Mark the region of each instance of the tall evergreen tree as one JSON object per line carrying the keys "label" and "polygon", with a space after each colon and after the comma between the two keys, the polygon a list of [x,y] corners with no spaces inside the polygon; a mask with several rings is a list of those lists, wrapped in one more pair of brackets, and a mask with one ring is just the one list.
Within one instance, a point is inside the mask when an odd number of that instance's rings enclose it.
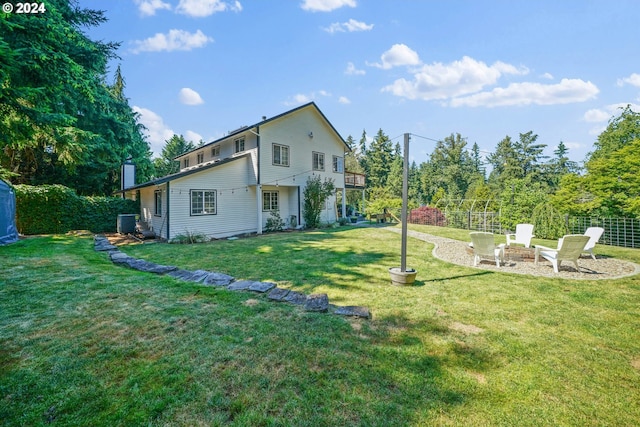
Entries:
{"label": "tall evergreen tree", "polygon": [[393,158],[393,146],[387,135],[380,128],[366,152],[367,179],[369,187],[384,187],[386,186]]}
{"label": "tall evergreen tree", "polygon": [[183,135],[173,135],[170,139],[165,141],[165,145],[162,150],[161,155],[159,158],[154,159],[154,164],[157,177],[160,177],[176,173],[180,170],[179,162],[174,159],[182,154],[195,148],[195,145],[190,141],[186,141]]}
{"label": "tall evergreen tree", "polygon": [[[79,8],[74,1],[52,0],[46,3],[47,12],[37,16],[18,14],[5,15],[0,21],[0,110],[0,174],[9,175],[14,183],[60,183],[74,188],[83,194],[109,194],[117,188],[119,165],[131,155],[137,163],[150,166],[148,147],[140,135],[140,127],[123,94],[124,80],[120,80],[112,87],[105,83],[107,62],[114,57],[118,44],[90,40],[83,32],[83,28],[96,26],[106,21],[103,11]],[[144,165],[138,170],[146,170]]]}

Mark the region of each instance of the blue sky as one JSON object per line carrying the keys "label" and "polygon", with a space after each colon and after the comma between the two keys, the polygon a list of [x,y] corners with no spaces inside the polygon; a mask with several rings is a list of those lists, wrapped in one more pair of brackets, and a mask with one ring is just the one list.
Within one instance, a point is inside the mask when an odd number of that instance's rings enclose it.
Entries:
{"label": "blue sky", "polygon": [[[640,112],[640,1],[624,0],[490,0],[241,0],[80,0],[80,6],[105,11],[109,21],[87,32],[92,39],[121,42],[120,57],[109,66],[112,73],[120,63],[126,82],[126,95],[148,129],[148,140],[156,155],[174,132],[192,140],[212,141],[243,125],[249,125],[313,100],[345,139],[350,134],[358,142],[364,129],[371,138],[380,129],[400,143],[405,132],[438,140],[457,132],[486,152],[492,152],[499,141],[508,135],[517,140],[519,134],[531,131],[539,135],[538,142],[548,145],[549,156],[561,140],[569,147],[572,160],[582,162],[610,118],[628,103]],[[412,137],[410,157],[419,163],[426,160],[436,144],[428,139]]]}

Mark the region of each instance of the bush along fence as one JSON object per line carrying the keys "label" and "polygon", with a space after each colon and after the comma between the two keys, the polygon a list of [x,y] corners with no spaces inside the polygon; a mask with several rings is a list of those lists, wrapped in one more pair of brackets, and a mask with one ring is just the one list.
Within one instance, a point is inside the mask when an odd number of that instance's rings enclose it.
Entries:
{"label": "bush along fence", "polygon": [[23,235],[65,233],[72,230],[89,230],[94,233],[111,232],[116,231],[118,214],[139,214],[139,202],[115,197],[91,196],[78,196],[74,190],[61,185],[48,185],[40,186],[16,185],[16,224],[19,232]]}
{"label": "bush along fence", "polygon": [[[489,212],[481,211],[477,212],[462,210],[448,210],[443,212],[437,208],[424,206],[413,210],[409,214],[409,223],[464,229],[474,231],[483,231],[498,234],[510,233],[514,231],[504,227],[501,221],[499,212]],[[564,227],[558,227],[558,231],[563,229],[566,234],[583,234],[588,227],[601,227],[605,230],[599,242],[601,244],[632,248],[640,248],[640,219],[634,218],[608,218],[586,217],[573,217],[565,215],[558,220],[564,222]],[[556,238],[561,236],[540,236],[534,231],[535,235],[545,238]],[[530,219],[522,222],[534,222]]]}

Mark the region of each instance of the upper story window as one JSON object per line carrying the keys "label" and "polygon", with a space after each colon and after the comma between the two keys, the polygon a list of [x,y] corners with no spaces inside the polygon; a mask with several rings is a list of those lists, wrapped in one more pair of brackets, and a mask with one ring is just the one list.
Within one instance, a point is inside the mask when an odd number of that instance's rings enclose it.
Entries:
{"label": "upper story window", "polygon": [[220,146],[218,145],[211,148],[211,157],[214,158],[219,157],[220,155]]}
{"label": "upper story window", "polygon": [[197,163],[199,164],[204,162],[204,152],[201,152],[197,153]]}
{"label": "upper story window", "polygon": [[185,168],[189,167],[189,159],[188,157],[183,159],[183,168]]}
{"label": "upper story window", "polygon": [[273,144],[273,165],[284,166],[289,166],[289,147],[284,145],[277,144]]}
{"label": "upper story window", "polygon": [[235,153],[237,153],[245,151],[245,139],[243,138],[239,138],[234,141],[235,145]]}
{"label": "upper story window", "polygon": [[342,173],[344,172],[344,158],[342,157],[337,156],[333,156],[333,160],[332,165],[333,163],[332,170],[333,172]]}
{"label": "upper story window", "polygon": [[312,168],[315,172],[315,170],[320,171],[324,171],[325,169],[325,157],[324,153],[314,152],[312,154]]}

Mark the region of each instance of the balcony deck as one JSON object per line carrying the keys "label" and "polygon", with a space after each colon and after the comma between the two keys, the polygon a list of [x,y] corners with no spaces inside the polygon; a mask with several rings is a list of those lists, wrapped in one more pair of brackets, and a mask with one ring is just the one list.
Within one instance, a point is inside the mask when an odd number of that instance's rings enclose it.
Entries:
{"label": "balcony deck", "polygon": [[348,189],[364,189],[366,181],[366,175],[358,173],[345,171],[344,173],[345,177],[345,187]]}

